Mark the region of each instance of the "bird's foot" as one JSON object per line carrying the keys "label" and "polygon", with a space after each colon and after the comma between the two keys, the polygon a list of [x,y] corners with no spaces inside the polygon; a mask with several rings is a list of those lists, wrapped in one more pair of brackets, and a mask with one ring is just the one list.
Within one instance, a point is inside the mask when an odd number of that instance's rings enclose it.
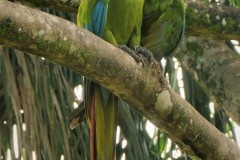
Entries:
{"label": "bird's foot", "polygon": [[67,119],[71,121],[70,126],[71,129],[73,129],[86,119],[85,112],[84,102],[81,102],[77,108],[72,111],[72,112],[68,114]]}
{"label": "bird's foot", "polygon": [[148,59],[151,64],[152,65],[157,63],[157,62],[154,57],[151,51],[146,48],[140,46],[136,46],[135,48],[135,52],[139,55],[143,55],[144,56]]}
{"label": "bird's foot", "polygon": [[142,57],[135,51],[134,51],[130,48],[125,45],[118,45],[118,49],[119,48],[126,52],[136,60],[136,62],[140,63],[138,62],[141,62],[144,66],[144,62]]}

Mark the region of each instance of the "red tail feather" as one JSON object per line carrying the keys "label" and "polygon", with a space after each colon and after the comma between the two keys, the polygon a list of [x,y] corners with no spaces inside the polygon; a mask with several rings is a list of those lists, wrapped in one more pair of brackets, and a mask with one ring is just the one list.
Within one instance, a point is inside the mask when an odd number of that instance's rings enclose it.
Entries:
{"label": "red tail feather", "polygon": [[95,154],[94,156],[95,152],[95,95],[93,95],[91,106],[90,111],[90,124],[91,122],[90,131],[90,159],[93,160],[95,159]]}

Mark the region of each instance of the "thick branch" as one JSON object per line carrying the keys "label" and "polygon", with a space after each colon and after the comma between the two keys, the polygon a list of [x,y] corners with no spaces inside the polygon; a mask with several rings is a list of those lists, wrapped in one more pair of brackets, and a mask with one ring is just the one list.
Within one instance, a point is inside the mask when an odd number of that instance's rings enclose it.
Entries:
{"label": "thick branch", "polygon": [[20,5],[5,1],[0,1],[0,44],[10,47],[13,47],[40,56],[50,59],[54,62],[70,68],[86,76],[92,80],[99,83],[110,90],[133,106],[134,108],[151,121],[165,133],[187,153],[193,157],[198,157],[204,159],[237,159],[240,155],[240,151],[236,143],[230,140],[207,121],[187,102],[169,88],[164,77],[160,73],[158,66],[144,65],[138,64],[129,56],[123,51],[106,42],[87,31],[82,29],[67,21]]}
{"label": "thick branch", "polygon": [[240,125],[240,99],[239,95],[240,91],[240,84],[239,86],[240,78],[240,73],[239,75],[240,67],[240,58],[227,46],[225,42],[221,41],[207,40],[198,38],[190,37],[184,40],[183,51],[176,55],[181,62],[182,66],[194,75],[194,76],[211,96],[215,102],[217,102],[219,107],[223,108],[226,112],[234,121]]}
{"label": "thick branch", "polygon": [[[188,35],[195,36],[210,37],[208,38],[215,39],[230,40],[234,39],[236,40],[240,40],[240,9],[232,7],[203,2],[204,1],[200,1],[184,0],[187,5],[186,28],[186,32]],[[72,0],[66,1],[56,0],[49,2],[45,0],[34,0],[36,1],[28,0],[14,0],[19,2],[36,7],[44,7],[56,9],[64,12],[68,12],[77,13],[77,10],[80,0]]]}

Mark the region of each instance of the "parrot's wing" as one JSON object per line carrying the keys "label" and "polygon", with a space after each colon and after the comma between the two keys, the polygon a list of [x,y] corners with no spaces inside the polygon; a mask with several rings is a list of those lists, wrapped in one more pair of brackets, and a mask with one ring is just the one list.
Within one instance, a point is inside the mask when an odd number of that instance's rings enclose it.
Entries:
{"label": "parrot's wing", "polygon": [[[165,56],[168,56],[174,52],[180,43],[181,42],[185,27],[185,6],[183,0],[177,0],[169,1],[165,3],[160,2],[160,0],[159,1],[159,3],[154,2],[154,5],[150,3],[152,1],[148,1],[144,3],[148,6],[145,10],[144,19],[143,17],[142,34],[141,45],[151,51],[156,59],[159,60]],[[150,6],[154,6],[153,7],[151,11]],[[168,2],[173,2],[171,3]]]}

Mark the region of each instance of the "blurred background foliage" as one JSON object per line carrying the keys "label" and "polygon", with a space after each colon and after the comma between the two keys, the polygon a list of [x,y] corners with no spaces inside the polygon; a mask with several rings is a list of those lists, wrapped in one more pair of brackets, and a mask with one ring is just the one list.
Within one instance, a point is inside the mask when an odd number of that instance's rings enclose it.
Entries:
{"label": "blurred background foliage", "polygon": [[[82,84],[82,76],[62,66],[54,64],[43,58],[26,54],[14,49],[0,46],[0,148],[0,159],[7,159],[10,155],[12,159],[42,159],[46,160],[61,159],[89,159],[89,130],[85,121],[73,130],[69,128],[69,122],[66,117],[74,108],[74,103],[79,104],[80,102],[74,92],[74,88]],[[118,136],[116,142],[117,160],[124,159],[135,160],[133,159],[143,160],[150,159],[155,160],[186,159],[190,159],[187,155],[180,150],[176,144],[175,144],[156,128],[146,119],[130,108],[127,104],[120,101],[123,106],[119,111],[119,118]],[[217,108],[217,104],[213,104],[208,96],[191,75],[182,69],[179,62],[173,57],[163,58],[161,62],[164,74],[167,78],[172,88],[189,102],[209,121],[230,138],[236,140],[233,124],[231,120],[221,109]],[[65,13],[42,7],[42,11],[64,18],[75,23],[76,18],[76,14]],[[240,0],[216,0],[211,3],[221,3],[225,5],[240,6]],[[231,43],[227,42],[231,46]]]}

